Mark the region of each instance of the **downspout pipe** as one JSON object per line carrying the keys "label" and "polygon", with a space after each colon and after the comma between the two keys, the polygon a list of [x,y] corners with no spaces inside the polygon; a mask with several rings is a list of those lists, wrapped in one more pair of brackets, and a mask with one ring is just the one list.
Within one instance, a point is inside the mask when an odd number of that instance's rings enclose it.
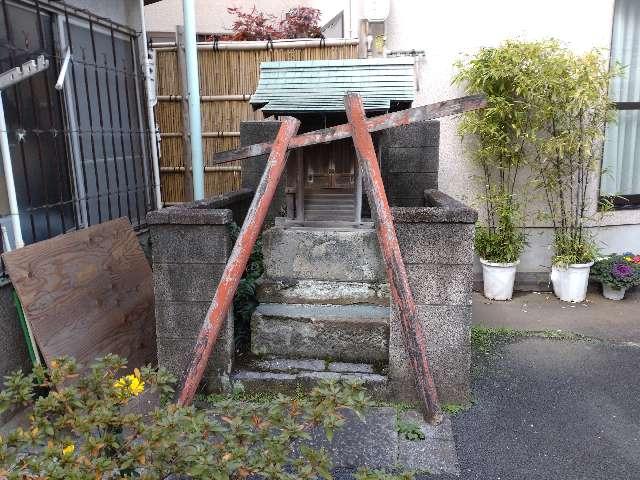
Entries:
{"label": "downspout pipe", "polygon": [[0,152],[2,159],[8,199],[9,205],[9,211],[11,218],[14,241],[16,249],[24,247],[24,242],[22,236],[17,197],[15,188],[14,177],[10,153],[8,136],[2,97],[2,92],[0,89]]}
{"label": "downspout pipe", "polygon": [[154,111],[154,107],[149,100],[151,88],[151,83],[149,67],[149,53],[147,45],[147,41],[146,28],[144,14],[144,0],[140,0],[141,35],[142,39],[143,60],[145,84],[147,91],[146,99],[147,97],[147,110],[149,130],[152,136],[151,147],[153,176],[154,188],[154,193],[156,208],[158,209],[163,208],[161,192],[161,185],[158,148],[158,137]]}
{"label": "downspout pipe", "polygon": [[197,50],[194,0],[183,0],[183,14],[185,55],[190,131],[193,187],[193,200],[204,200],[204,175],[202,145],[202,136],[198,62]]}

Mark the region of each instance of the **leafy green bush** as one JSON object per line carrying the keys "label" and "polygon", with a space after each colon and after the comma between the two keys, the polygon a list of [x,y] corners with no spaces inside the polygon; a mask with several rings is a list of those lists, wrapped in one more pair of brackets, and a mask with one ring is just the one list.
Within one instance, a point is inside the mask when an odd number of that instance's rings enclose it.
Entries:
{"label": "leafy green bush", "polygon": [[407,440],[412,441],[424,440],[425,436],[420,426],[415,422],[409,420],[405,420],[399,419],[396,426],[398,434]]}
{"label": "leafy green bush", "polygon": [[[248,350],[250,343],[250,324],[252,315],[259,304],[256,291],[257,281],[262,275],[264,271],[262,248],[262,240],[260,236],[253,247],[243,276],[239,284],[233,301],[235,321],[235,337],[236,348],[242,351]],[[231,229],[231,236],[234,242],[236,241],[240,231],[240,227],[233,222],[230,227]]]}
{"label": "leafy green bush", "polygon": [[592,277],[604,284],[616,289],[624,289],[635,286],[640,285],[640,256],[631,254],[619,255],[615,254],[599,260],[593,265],[590,272]]}
{"label": "leafy green bush", "polygon": [[[49,370],[37,365],[29,375],[18,372],[8,377],[0,397],[0,411],[15,406],[30,407],[28,425],[0,438],[0,477],[10,479],[93,480],[133,478],[160,480],[174,474],[202,480],[241,479],[253,474],[269,479],[283,480],[329,478],[331,465],[326,453],[299,445],[295,456],[292,444],[310,438],[309,428],[321,426],[329,437],[345,422],[340,410],[351,409],[360,414],[369,402],[360,383],[323,383],[303,398],[291,399],[280,395],[266,403],[255,404],[238,402],[232,399],[221,400],[208,411],[166,403],[145,414],[139,413],[130,405],[131,401],[150,388],[167,398],[173,394],[172,379],[165,371],[145,368],[123,376],[126,361],[112,354],[99,360],[83,374],[74,360],[64,358],[53,362]],[[35,392],[44,387],[49,392],[38,398]],[[365,478],[378,479],[387,477],[374,476]]]}
{"label": "leafy green bush", "polygon": [[475,242],[475,251],[481,258],[491,262],[502,263],[510,263],[518,260],[526,243],[523,227],[520,223],[520,216],[519,207],[507,197],[501,200],[493,199],[492,204],[495,210],[493,214],[495,218],[493,225],[478,225],[476,229]]}

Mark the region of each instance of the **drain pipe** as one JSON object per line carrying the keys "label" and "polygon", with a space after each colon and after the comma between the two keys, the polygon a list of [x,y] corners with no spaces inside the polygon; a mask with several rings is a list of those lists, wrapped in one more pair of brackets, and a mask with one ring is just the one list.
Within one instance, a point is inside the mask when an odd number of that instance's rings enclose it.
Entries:
{"label": "drain pipe", "polygon": [[0,91],[0,152],[2,159],[8,199],[15,247],[16,249],[24,247],[24,242],[22,236],[18,206],[17,197],[15,187],[13,170],[10,156],[10,152],[2,96],[2,91]]}
{"label": "drain pipe", "polygon": [[193,196],[195,201],[204,199],[204,175],[202,145],[202,137],[198,64],[195,18],[195,11],[194,0],[183,0],[183,15],[185,54],[189,119],[190,129]]}
{"label": "drain pipe", "polygon": [[161,209],[163,206],[161,192],[161,185],[158,148],[158,136],[154,111],[154,106],[150,101],[151,83],[149,65],[149,53],[147,45],[147,38],[144,14],[144,0],[140,0],[141,35],[142,39],[144,73],[145,85],[146,90],[148,123],[150,132],[152,136],[151,147],[154,189],[154,193],[157,209]]}

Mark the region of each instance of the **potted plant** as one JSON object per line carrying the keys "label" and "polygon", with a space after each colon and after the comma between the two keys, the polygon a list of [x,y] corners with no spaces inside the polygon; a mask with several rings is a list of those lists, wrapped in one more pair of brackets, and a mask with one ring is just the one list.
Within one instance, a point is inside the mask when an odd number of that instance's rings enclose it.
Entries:
{"label": "potted plant", "polygon": [[475,245],[476,252],[479,256],[482,267],[484,296],[489,299],[498,300],[510,300],[512,296],[517,266],[525,244],[523,229],[519,224],[519,216],[518,207],[510,197],[494,197],[490,200],[489,219],[486,225],[480,225],[476,228]]}
{"label": "potted plant", "polygon": [[464,137],[468,137],[468,149],[480,173],[477,177],[482,192],[479,196],[483,219],[476,229],[475,248],[482,264],[484,293],[485,297],[496,300],[508,300],[512,298],[516,269],[525,244],[523,204],[525,205],[526,183],[518,182],[526,160],[524,146],[529,128],[528,103],[521,101],[518,85],[519,66],[525,61],[524,52],[513,43],[508,42],[496,48],[483,48],[467,62],[457,62],[458,71],[453,83],[464,85],[467,94],[483,93],[487,100],[487,108],[465,113],[459,126],[459,132]]}
{"label": "potted plant", "polygon": [[554,234],[551,280],[555,294],[563,301],[580,302],[585,299],[590,268],[597,256],[596,244],[586,228],[597,210],[588,192],[590,186],[598,181],[605,125],[614,118],[615,109],[608,92],[611,79],[620,73],[619,66],[613,65],[610,70],[608,62],[597,49],[579,55],[553,41],[538,42],[529,53],[527,68],[536,74],[523,74],[518,83],[525,102],[530,105],[529,114],[531,128],[527,148],[532,158],[528,163],[532,169],[534,184],[541,193],[547,208],[540,216],[553,226]]}
{"label": "potted plant", "polygon": [[615,254],[600,259],[593,265],[591,274],[594,279],[601,282],[603,290],[603,296],[608,299],[613,300],[622,300],[627,289],[634,286],[640,285],[640,256],[631,254],[619,255]]}

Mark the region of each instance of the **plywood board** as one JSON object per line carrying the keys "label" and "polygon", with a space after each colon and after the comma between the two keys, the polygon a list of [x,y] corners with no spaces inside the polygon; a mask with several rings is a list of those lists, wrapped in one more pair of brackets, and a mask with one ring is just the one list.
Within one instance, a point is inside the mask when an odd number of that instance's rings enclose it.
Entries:
{"label": "plywood board", "polygon": [[7,271],[21,301],[25,317],[46,363],[50,364],[53,359],[65,355],[74,357],[85,366],[96,358],[112,352],[127,358],[131,367],[156,362],[152,275],[151,270],[129,221],[125,217],[34,244],[2,255]]}

